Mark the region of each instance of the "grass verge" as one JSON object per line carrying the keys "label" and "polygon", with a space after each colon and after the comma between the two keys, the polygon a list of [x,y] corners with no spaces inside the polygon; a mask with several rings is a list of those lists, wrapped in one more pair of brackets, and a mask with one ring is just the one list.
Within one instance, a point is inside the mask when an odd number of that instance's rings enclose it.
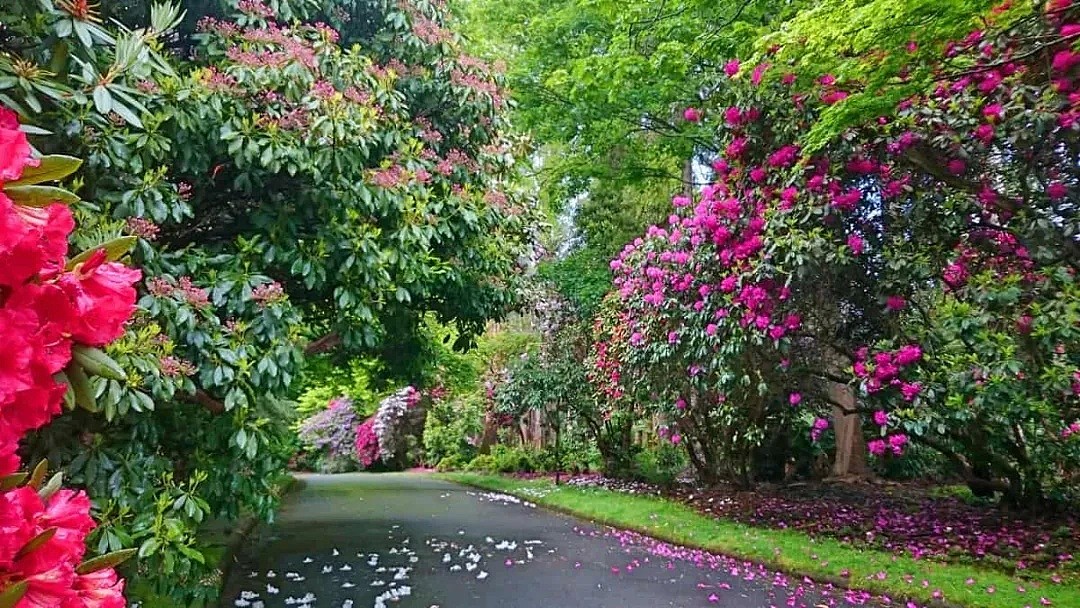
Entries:
{"label": "grass verge", "polygon": [[[552,509],[614,527],[636,531],[665,541],[761,563],[775,569],[839,585],[912,600],[923,604],[972,608],[1037,608],[1049,601],[1053,607],[1080,607],[1080,586],[1054,583],[1045,574],[1022,579],[971,565],[912,559],[883,552],[854,547],[829,538],[814,538],[796,531],[755,528],[731,521],[709,518],[680,503],[656,497],[638,496],[594,488],[555,486],[548,480],[522,480],[499,476],[467,473],[443,473],[439,478],[474,487],[514,495]],[[935,598],[934,591],[940,591],[942,599]]]}

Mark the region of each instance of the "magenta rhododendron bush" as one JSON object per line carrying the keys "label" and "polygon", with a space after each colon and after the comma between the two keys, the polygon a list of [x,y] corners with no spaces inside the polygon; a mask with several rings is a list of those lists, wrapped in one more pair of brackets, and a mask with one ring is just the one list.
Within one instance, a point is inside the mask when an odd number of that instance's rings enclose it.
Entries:
{"label": "magenta rhododendron bush", "polygon": [[102,346],[119,337],[134,310],[135,292],[133,285],[140,277],[140,272],[108,260],[105,249],[68,261],[67,239],[74,226],[71,210],[63,203],[28,197],[28,186],[51,169],[35,158],[13,112],[0,107],[0,333],[5,343],[0,355],[0,487],[8,488],[0,492],[0,597],[18,607],[123,607],[122,584],[112,567],[119,559],[84,562],[86,537],[95,524],[89,513],[91,504],[85,492],[60,488],[59,476],[43,485],[44,467],[39,467],[31,477],[16,473],[21,464],[16,453],[22,436],[49,423],[61,410],[67,385],[56,378],[71,362],[76,345]]}
{"label": "magenta rhododendron bush", "polygon": [[[864,84],[823,73],[812,80],[770,64],[727,63],[707,107],[687,110],[689,128],[715,142],[700,155],[712,168],[712,181],[698,192],[676,197],[668,223],[652,227],[612,261],[618,304],[607,313],[621,330],[596,343],[594,379],[602,393],[615,397],[631,391],[673,423],[701,474],[749,483],[783,461],[795,434],[817,442],[836,419],[862,418],[868,451],[881,458],[900,458],[914,445],[942,453],[973,489],[1028,503],[1075,489],[1080,446],[1070,430],[1080,416],[1080,293],[1076,279],[1080,249],[1076,201],[1080,184],[1080,53],[1073,49],[1080,18],[1071,2],[1059,1],[1019,18],[1005,4],[993,11],[986,27],[946,46],[930,70],[932,80],[893,83],[903,94],[895,107],[851,107],[850,112],[879,113],[823,143],[808,136],[826,110],[841,104]],[[893,52],[915,58],[916,41]]]}

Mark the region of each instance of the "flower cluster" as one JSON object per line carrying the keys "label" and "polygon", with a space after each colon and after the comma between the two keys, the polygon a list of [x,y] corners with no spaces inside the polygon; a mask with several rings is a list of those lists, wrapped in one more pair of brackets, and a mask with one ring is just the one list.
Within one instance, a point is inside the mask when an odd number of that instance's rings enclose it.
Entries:
{"label": "flower cluster", "polygon": [[[620,309],[626,316],[625,350],[615,351],[607,338],[594,345],[593,384],[610,382],[611,369],[640,380],[637,391],[697,442],[708,441],[741,424],[759,424],[760,437],[782,431],[788,403],[824,414],[828,398],[814,377],[838,377],[852,369],[858,398],[872,405],[881,436],[867,445],[875,455],[898,454],[918,438],[947,450],[989,450],[998,455],[996,480],[1016,479],[1034,470],[1012,458],[1033,448],[1047,477],[1030,485],[1057,484],[1054,462],[1080,455],[1052,441],[1026,445],[1030,437],[1048,437],[1044,413],[1023,403],[1050,404],[1071,420],[1076,408],[1075,314],[1047,314],[1068,309],[1077,292],[1075,264],[1075,164],[1080,151],[1074,126],[1080,125],[1080,54],[1069,45],[1080,29],[1074,4],[1062,0],[1054,9],[953,43],[941,60],[912,56],[913,66],[942,79],[887,111],[821,138],[863,84],[823,74],[799,91],[795,75],[771,74],[767,63],[747,71],[736,59],[725,63],[715,99],[698,100],[683,112],[684,127],[702,136],[717,135],[710,154],[714,180],[699,191],[676,196],[667,223],[650,227],[611,263]],[[669,406],[691,389],[705,406],[701,414]],[[810,431],[815,439],[828,427],[820,417]],[[926,429],[911,437],[897,429]],[[1030,57],[1053,58],[1045,66]]]}
{"label": "flower cluster", "polygon": [[[18,205],[3,192],[4,185],[21,177],[26,168],[38,165],[12,111],[0,108],[0,330],[6,344],[0,359],[0,476],[12,474],[21,464],[15,450],[24,434],[43,426],[59,413],[66,386],[54,379],[70,362],[75,344],[102,346],[118,338],[134,310],[135,284],[141,273],[106,259],[105,250],[98,250],[70,269],[66,263],[67,239],[74,226],[71,211],[59,202],[38,208]],[[16,606],[123,607],[122,583],[111,568],[88,573],[75,570],[85,555],[85,538],[95,524],[89,515],[90,503],[85,493],[66,490],[40,493],[30,485],[0,491],[0,593],[24,582],[27,588]]]}
{"label": "flower cluster", "polygon": [[283,287],[280,283],[274,281],[255,287],[252,291],[252,300],[256,302],[259,306],[264,308],[269,305],[284,301],[287,297]]}
{"label": "flower cluster", "polygon": [[372,429],[378,439],[379,453],[382,460],[389,461],[397,456],[409,424],[409,415],[420,401],[422,396],[418,390],[411,386],[407,386],[382,400],[373,418]]}
{"label": "flower cluster", "polygon": [[187,276],[182,276],[174,282],[166,277],[153,277],[147,281],[147,289],[152,296],[165,298],[171,297],[185,302],[194,307],[203,307],[209,305],[209,292],[205,289],[195,286],[191,278]]}
{"label": "flower cluster", "polygon": [[126,220],[125,229],[131,234],[148,241],[152,241],[156,239],[160,232],[160,227],[151,221],[140,217],[131,217]]}
{"label": "flower cluster", "polygon": [[351,400],[342,397],[331,400],[328,407],[300,423],[298,435],[305,447],[320,453],[328,470],[335,470],[341,467],[348,468],[348,464],[354,462],[355,444],[355,430],[359,423],[356,410]]}
{"label": "flower cluster", "polygon": [[379,458],[380,451],[378,438],[374,431],[374,417],[371,417],[356,428],[355,437],[355,450],[356,458],[360,464],[366,469],[371,467]]}

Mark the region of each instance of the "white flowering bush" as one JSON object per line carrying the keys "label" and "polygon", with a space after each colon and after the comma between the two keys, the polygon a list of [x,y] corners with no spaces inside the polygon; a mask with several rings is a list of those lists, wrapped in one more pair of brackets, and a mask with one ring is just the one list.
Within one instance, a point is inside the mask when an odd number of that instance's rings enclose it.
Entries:
{"label": "white flowering bush", "polygon": [[422,393],[411,385],[399,390],[381,401],[374,417],[373,429],[379,445],[379,455],[384,463],[403,465],[408,447],[407,439],[412,429],[423,429],[423,408],[419,407],[422,397]]}

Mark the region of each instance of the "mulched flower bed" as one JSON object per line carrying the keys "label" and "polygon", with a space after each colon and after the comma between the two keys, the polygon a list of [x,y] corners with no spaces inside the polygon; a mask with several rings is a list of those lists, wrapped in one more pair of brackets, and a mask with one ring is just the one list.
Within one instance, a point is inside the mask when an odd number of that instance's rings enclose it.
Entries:
{"label": "mulched flower bed", "polygon": [[617,491],[649,495],[663,494],[686,503],[704,514],[760,527],[798,530],[812,536],[827,536],[846,542],[915,557],[978,563],[1007,571],[1050,571],[1053,579],[1080,574],[1080,563],[1073,556],[1080,553],[1080,514],[1028,514],[1007,512],[992,506],[970,504],[956,497],[935,495],[929,487],[907,484],[843,483],[798,484],[787,486],[760,486],[751,491],[740,491],[726,485],[707,489],[686,483],[666,491],[644,483],[608,479],[598,475],[579,475],[568,479],[567,484],[585,487],[602,487]]}

